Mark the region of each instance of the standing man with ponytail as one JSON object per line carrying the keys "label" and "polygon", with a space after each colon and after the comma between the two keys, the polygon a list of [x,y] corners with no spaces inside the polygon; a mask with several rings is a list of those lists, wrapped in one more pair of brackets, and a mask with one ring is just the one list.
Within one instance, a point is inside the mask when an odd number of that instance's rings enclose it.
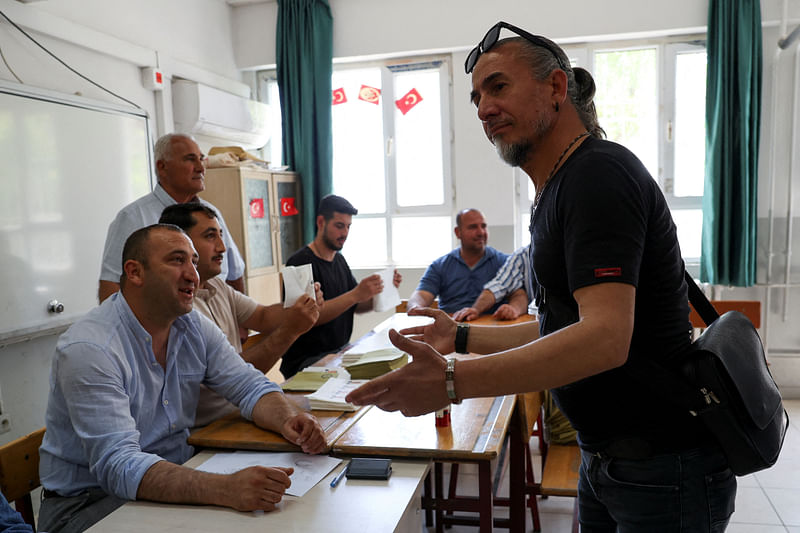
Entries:
{"label": "standing man with ponytail", "polygon": [[[572,67],[563,51],[554,42],[500,21],[467,56],[465,70],[473,76],[471,98],[485,133],[503,160],[527,173],[537,189],[531,223],[532,267],[537,283],[538,322],[500,327],[457,324],[439,310],[420,309],[408,313],[435,317],[435,323],[402,331],[411,338],[390,332],[391,341],[414,357],[408,366],[367,383],[346,397],[355,404],[372,404],[411,416],[429,412],[463,399],[551,389],[555,400],[577,431],[582,454],[579,487],[579,516],[582,532],[723,532],[734,509],[736,481],[722,453],[702,424],[653,390],[661,375],[655,368],[639,373],[637,363],[666,363],[690,350],[687,291],[675,225],[661,190],[635,155],[620,145],[602,139],[593,104],[594,83],[588,71]],[[454,352],[491,354],[481,358],[449,360],[440,355]],[[514,38],[498,40],[502,28],[517,34]]]}

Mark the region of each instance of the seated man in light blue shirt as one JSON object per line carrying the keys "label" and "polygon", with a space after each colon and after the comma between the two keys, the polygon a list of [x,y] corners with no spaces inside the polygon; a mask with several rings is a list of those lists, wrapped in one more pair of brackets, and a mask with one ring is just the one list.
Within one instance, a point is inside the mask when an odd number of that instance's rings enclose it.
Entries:
{"label": "seated man in light blue shirt", "polygon": [[462,242],[460,247],[437,259],[429,266],[421,279],[417,288],[408,300],[407,306],[409,310],[416,307],[429,307],[438,295],[439,301],[438,307],[451,314],[469,305],[478,297],[485,283],[493,278],[508,256],[487,245],[489,233],[485,218],[479,210],[470,208],[460,211],[456,218],[455,236]]}
{"label": "seated man in light blue shirt", "polygon": [[124,244],[121,290],[81,318],[59,338],[52,366],[45,435],[40,451],[40,477],[45,493],[39,516],[40,529],[51,532],[83,531],[127,500],[148,500],[172,503],[214,504],[241,510],[272,510],[290,484],[291,469],[252,467],[230,475],[204,473],[181,466],[194,452],[186,440],[194,421],[201,384],[205,384],[239,407],[243,416],[263,428],[278,432],[310,454],[326,450],[325,435],[316,419],[292,405],[277,386],[239,356],[216,325],[191,307],[199,282],[195,265],[198,257],[187,235],[172,225],[153,225],[134,232]]}
{"label": "seated man in light blue shirt", "polygon": [[530,264],[530,244],[517,249],[506,261],[498,271],[495,277],[484,285],[484,289],[472,305],[461,309],[452,316],[455,321],[472,321],[505,299],[508,301],[496,308],[493,317],[500,320],[513,320],[528,312],[529,305],[535,298],[535,284]]}

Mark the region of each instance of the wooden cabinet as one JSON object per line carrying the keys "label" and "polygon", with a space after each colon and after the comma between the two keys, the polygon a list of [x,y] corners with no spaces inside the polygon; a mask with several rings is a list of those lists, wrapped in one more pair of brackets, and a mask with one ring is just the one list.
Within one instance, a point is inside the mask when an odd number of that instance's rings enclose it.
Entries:
{"label": "wooden cabinet", "polygon": [[221,211],[233,239],[243,256],[246,264],[245,279],[247,293],[262,304],[269,304],[281,301],[281,291],[279,271],[287,258],[303,245],[302,238],[301,200],[299,176],[292,172],[274,172],[245,168],[232,167],[206,170],[205,191],[199,195],[214,205]]}

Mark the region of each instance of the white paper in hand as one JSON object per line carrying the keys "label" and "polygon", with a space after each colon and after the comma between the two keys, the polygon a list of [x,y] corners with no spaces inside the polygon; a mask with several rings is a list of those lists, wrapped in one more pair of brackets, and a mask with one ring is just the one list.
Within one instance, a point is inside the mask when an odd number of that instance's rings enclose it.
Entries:
{"label": "white paper in hand", "polygon": [[374,274],[379,274],[383,282],[383,291],[373,297],[373,309],[377,312],[384,312],[394,308],[401,302],[397,288],[393,285],[394,271],[394,267],[389,267]]}
{"label": "white paper in hand", "polygon": [[297,266],[285,266],[282,271],[285,298],[284,299],[284,308],[292,307],[303,294],[307,294],[310,298],[315,299],[315,295],[313,273],[311,263]]}

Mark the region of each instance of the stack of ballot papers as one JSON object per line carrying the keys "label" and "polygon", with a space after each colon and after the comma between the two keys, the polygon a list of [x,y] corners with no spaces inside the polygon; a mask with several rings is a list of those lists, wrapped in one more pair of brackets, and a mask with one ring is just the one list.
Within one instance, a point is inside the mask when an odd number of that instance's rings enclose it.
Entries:
{"label": "stack of ballot papers", "polygon": [[347,394],[368,380],[352,380],[345,378],[333,378],[328,380],[315,392],[306,396],[308,398],[310,409],[317,410],[356,411],[357,407],[344,401]]}
{"label": "stack of ballot papers", "polygon": [[316,391],[326,382],[330,379],[338,377],[347,377],[345,371],[340,368],[312,367],[308,367],[302,371],[299,372],[286,381],[281,386],[284,391]]}
{"label": "stack of ballot papers", "polygon": [[408,355],[394,347],[370,351],[362,354],[352,353],[344,353],[342,359],[342,364],[350,375],[352,379],[373,379],[398,368],[400,368],[408,363]]}

